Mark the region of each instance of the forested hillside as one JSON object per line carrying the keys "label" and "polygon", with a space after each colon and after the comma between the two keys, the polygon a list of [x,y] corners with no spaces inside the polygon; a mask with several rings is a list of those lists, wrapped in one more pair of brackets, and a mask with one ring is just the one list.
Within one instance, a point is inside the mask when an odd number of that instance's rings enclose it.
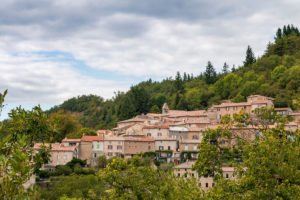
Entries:
{"label": "forested hillside", "polygon": [[210,60],[207,64],[205,72],[195,76],[186,73],[180,74],[178,71],[175,78],[167,78],[160,82],[149,80],[140,83],[130,88],[128,92],[119,92],[111,99],[105,100],[101,97],[93,95],[74,97],[55,107],[49,110],[50,115],[54,115],[59,111],[62,115],[62,110],[78,119],[82,126],[97,129],[111,128],[115,126],[117,121],[130,118],[138,114],[150,112],[159,113],[164,102],[167,102],[171,109],[190,110],[201,109],[205,109],[214,104],[218,104],[223,100],[230,99],[235,102],[244,101],[247,96],[253,94],[260,94],[275,98],[275,107],[292,106],[292,100],[300,96],[300,34],[298,29],[292,25],[288,25],[278,29],[275,36],[274,41],[269,43],[263,56],[259,58],[255,57],[250,46],[248,46],[243,66],[237,68],[229,67],[225,62],[221,73],[217,73]]}

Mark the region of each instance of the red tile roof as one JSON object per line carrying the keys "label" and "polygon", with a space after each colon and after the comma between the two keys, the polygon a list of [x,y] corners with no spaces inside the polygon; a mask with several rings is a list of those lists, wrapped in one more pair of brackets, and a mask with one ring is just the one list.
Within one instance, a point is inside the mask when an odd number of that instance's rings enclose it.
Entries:
{"label": "red tile roof", "polygon": [[[50,144],[51,146],[51,151],[74,151],[78,146],[78,144],[73,146],[64,146],[63,144],[57,143],[53,143],[51,144],[48,143],[44,144],[45,145],[48,147]],[[41,148],[41,145],[43,145],[42,143],[37,143],[35,144],[34,145],[34,149],[38,150],[39,149]]]}
{"label": "red tile roof", "polygon": [[155,141],[177,141],[177,139],[175,138],[155,138]]}
{"label": "red tile roof", "polygon": [[234,107],[245,106],[249,106],[252,104],[248,102],[241,102],[239,103],[221,103],[223,104],[212,106],[215,108],[230,107]]}
{"label": "red tile roof", "polygon": [[196,116],[207,116],[207,114],[205,110],[188,111],[177,110],[169,110],[169,113],[166,115],[169,117],[181,117]]}
{"label": "red tile roof", "polygon": [[124,140],[127,141],[137,141],[148,142],[152,142],[155,140],[153,138],[149,138],[139,137],[124,137]]}
{"label": "red tile roof", "polygon": [[74,142],[78,143],[82,140],[80,139],[73,139],[65,138],[61,141],[64,142]]}
{"label": "red tile roof", "polygon": [[287,107],[288,108],[274,108],[275,111],[289,111],[291,109]]}
{"label": "red tile roof", "polygon": [[295,116],[300,116],[300,113],[291,113],[288,115]]}
{"label": "red tile roof", "polygon": [[207,119],[192,119],[194,118],[186,120],[185,119],[185,123],[188,124],[208,124],[211,122]]}
{"label": "red tile roof", "polygon": [[169,129],[169,125],[147,125],[149,126],[144,126],[143,129]]}
{"label": "red tile roof", "polygon": [[254,104],[261,104],[274,103],[272,101],[268,100],[257,100],[259,101],[255,101],[251,102],[252,106]]}
{"label": "red tile roof", "polygon": [[81,139],[81,141],[85,141],[89,142],[96,141],[102,141],[103,139],[103,137],[101,136],[83,136]]}

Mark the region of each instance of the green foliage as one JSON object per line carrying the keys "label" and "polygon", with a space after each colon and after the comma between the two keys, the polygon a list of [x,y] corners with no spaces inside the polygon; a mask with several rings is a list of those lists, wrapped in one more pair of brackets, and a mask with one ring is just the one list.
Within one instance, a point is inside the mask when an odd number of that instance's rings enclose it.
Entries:
{"label": "green foliage", "polygon": [[17,140],[17,135],[26,135],[29,140],[30,144],[33,145],[33,142],[36,142],[51,141],[51,136],[53,132],[53,128],[51,123],[49,121],[47,116],[42,110],[39,106],[35,106],[31,111],[27,111],[20,107],[18,107],[14,109],[8,114],[10,118],[7,123],[4,131],[5,135],[10,134],[11,134],[11,142],[16,142]]}
{"label": "green foliage", "polygon": [[71,176],[59,177],[59,179],[54,180],[56,181],[51,181],[50,186],[48,191],[44,189],[40,189],[40,191],[42,199],[50,200],[54,200],[59,199],[62,197],[62,199],[76,198],[77,199],[85,199],[96,200],[105,195],[105,188],[104,181],[96,176],[94,175],[73,175]]}
{"label": "green foliage", "polygon": [[[0,199],[6,199],[10,200],[17,199],[34,199],[36,194],[34,188],[30,187],[25,189],[24,184],[33,176],[34,172],[38,171],[39,166],[47,161],[49,157],[49,150],[45,147],[33,157],[33,141],[41,141],[49,131],[50,126],[45,115],[41,110],[40,107],[36,107],[31,111],[25,111],[19,107],[11,112],[10,115],[12,119],[9,122],[9,126],[7,127],[7,123],[2,123],[0,126],[0,132],[6,134],[0,141]],[[2,108],[5,96],[7,92],[6,91],[2,94],[0,94],[0,107]]]}
{"label": "green foliage", "polygon": [[172,171],[160,171],[148,166],[141,166],[140,164],[141,158],[135,157],[133,161],[130,162],[130,164],[126,164],[126,161],[120,158],[114,158],[112,162],[104,169],[99,171],[99,177],[104,180],[108,188],[105,190],[106,192],[103,199],[176,199],[196,199],[201,197],[202,193],[201,189],[196,185],[195,179],[191,179],[185,180],[184,179],[175,177]]}
{"label": "green foliage", "polygon": [[97,160],[97,167],[98,169],[105,168],[106,167],[108,163],[107,159],[105,155],[102,155],[98,157]]}

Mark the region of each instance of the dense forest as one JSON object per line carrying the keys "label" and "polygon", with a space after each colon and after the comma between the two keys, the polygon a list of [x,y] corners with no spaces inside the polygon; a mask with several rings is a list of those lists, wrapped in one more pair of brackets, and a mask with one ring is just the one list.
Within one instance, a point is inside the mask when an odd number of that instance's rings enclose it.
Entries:
{"label": "dense forest", "polygon": [[111,99],[105,100],[102,97],[94,95],[85,95],[72,98],[49,110],[48,113],[53,115],[57,112],[64,113],[71,115],[78,120],[81,126],[96,129],[102,129],[113,128],[118,121],[130,118],[138,114],[152,112],[159,113],[164,102],[167,102],[171,109],[187,110],[206,109],[211,105],[220,103],[223,100],[230,99],[235,102],[245,101],[247,96],[253,94],[260,94],[275,98],[275,107],[284,107],[288,106],[292,107],[292,100],[299,97],[300,81],[300,34],[298,29],[292,25],[288,25],[278,29],[275,35],[274,41],[269,43],[263,56],[256,58],[250,46],[248,46],[243,66],[237,67],[231,67],[225,62],[221,73],[217,73],[212,63],[208,61],[205,71],[197,76],[185,73],[182,74],[178,72],[174,78],[169,77],[159,82],[153,81],[149,79],[131,87],[129,91],[125,92],[117,92],[115,96]]}

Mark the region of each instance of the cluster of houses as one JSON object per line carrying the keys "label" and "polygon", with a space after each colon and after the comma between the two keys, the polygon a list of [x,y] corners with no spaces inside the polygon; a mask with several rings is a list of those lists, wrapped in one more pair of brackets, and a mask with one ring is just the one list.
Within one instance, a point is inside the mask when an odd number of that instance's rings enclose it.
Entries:
{"label": "cluster of houses", "polygon": [[[117,127],[111,130],[98,130],[98,136],[84,136],[80,139],[65,139],[58,143],[51,144],[51,161],[43,168],[51,169],[58,165],[63,165],[72,160],[73,157],[82,159],[87,161],[87,165],[92,166],[96,165],[97,159],[100,155],[104,155],[108,158],[116,156],[123,156],[129,158],[137,154],[148,152],[155,152],[158,160],[162,162],[173,162],[177,164],[175,172],[179,176],[183,176],[181,171],[191,170],[192,161],[185,163],[181,163],[182,158],[189,156],[189,160],[193,160],[197,158],[197,148],[201,141],[203,131],[217,128],[220,124],[221,117],[227,114],[231,116],[235,113],[238,113],[243,110],[251,115],[252,111],[257,108],[265,107],[269,108],[273,106],[273,99],[271,98],[259,95],[252,95],[247,98],[247,102],[233,103],[228,101],[211,107],[207,110],[186,111],[176,110],[170,110],[166,103],[163,105],[161,114],[151,113],[140,115],[130,119],[118,122]],[[250,140],[254,139],[259,130],[254,127],[244,127],[232,126],[231,133]],[[295,120],[286,125],[286,129],[293,130],[298,129],[298,122],[300,119],[300,112],[295,112],[288,108],[274,108],[278,114],[293,116]],[[211,187],[214,182],[205,180],[203,187]],[[232,177],[233,168],[226,168],[228,175]],[[34,148],[38,150],[41,144],[35,144]],[[231,141],[230,145],[234,145],[236,141]]]}

